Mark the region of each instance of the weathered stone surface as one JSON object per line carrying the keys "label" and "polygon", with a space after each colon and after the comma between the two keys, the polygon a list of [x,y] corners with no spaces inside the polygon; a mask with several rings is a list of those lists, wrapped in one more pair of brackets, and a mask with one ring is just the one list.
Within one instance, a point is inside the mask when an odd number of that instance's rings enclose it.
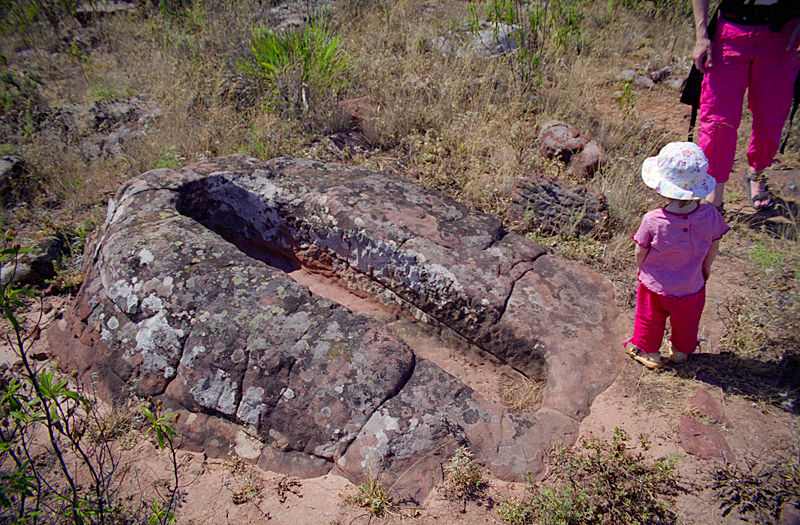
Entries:
{"label": "weathered stone surface", "polygon": [[655,84],[662,81],[669,77],[672,73],[673,67],[668,65],[664,67],[650,72],[649,77]]}
{"label": "weathered stone surface", "polygon": [[[596,273],[544,253],[540,246],[503,230],[498,218],[474,212],[441,194],[372,170],[290,159],[263,162],[239,154],[190,165],[178,172],[157,169],[127,183],[110,203],[108,216],[87,259],[86,278],[67,323],[57,323],[48,333],[61,362],[87,379],[96,371],[101,389],[118,396],[125,388],[163,399],[164,407],[186,413],[179,426],[191,446],[221,456],[234,444],[261,466],[301,475],[318,475],[335,465],[354,480],[367,474],[403,478],[397,483],[410,497],[421,498],[433,484],[441,456],[458,440],[466,440],[475,456],[496,475],[510,479],[543,474],[542,455],[554,441],[571,442],[594,397],[614,379],[616,334],[611,330],[616,313],[610,284]],[[415,354],[382,324],[315,295],[287,276],[301,264],[310,270],[336,276],[423,321],[444,325],[528,375],[547,381],[542,409],[535,413],[516,413],[492,402]]]}
{"label": "weathered stone surface", "polygon": [[650,78],[642,75],[637,75],[633,81],[633,85],[642,88],[649,89],[653,87],[654,83]]}
{"label": "weathered stone surface", "polygon": [[540,131],[538,139],[540,154],[547,158],[558,158],[564,162],[568,162],[574,154],[582,150],[589,141],[578,129],[571,125],[560,121],[553,121],[543,125]]}
{"label": "weathered stone surface", "polygon": [[568,172],[574,176],[587,179],[597,171],[605,160],[605,155],[602,149],[596,141],[592,140],[585,144],[582,150],[571,157]]}
{"label": "weathered stone surface", "polygon": [[518,177],[515,181],[508,216],[511,221],[517,224],[525,231],[540,231],[548,233],[562,232],[585,234],[602,225],[608,220],[608,211],[606,202],[603,196],[591,191],[587,187],[548,177],[536,175]]}
{"label": "weathered stone surface", "polygon": [[32,193],[32,181],[29,181],[27,166],[25,162],[21,157],[14,155],[8,155],[6,156],[0,156],[0,202],[3,206],[8,207],[12,206],[22,201],[30,201]]}
{"label": "weathered stone surface", "polygon": [[726,425],[730,424],[729,420],[725,414],[722,403],[707,390],[703,388],[697,388],[690,402],[690,409],[698,414],[709,418],[717,423]]}
{"label": "weathered stone surface", "polygon": [[698,456],[702,459],[709,459],[718,458],[728,462],[735,462],[735,456],[721,432],[717,429],[689,417],[683,417],[679,424],[679,437],[681,445],[687,453]]}
{"label": "weathered stone surface", "polygon": [[557,158],[563,162],[569,164],[568,170],[571,174],[588,178],[596,171],[605,158],[604,153],[597,142],[589,140],[585,135],[572,125],[559,121],[552,121],[542,126],[538,137],[539,149],[540,154],[547,158]]}

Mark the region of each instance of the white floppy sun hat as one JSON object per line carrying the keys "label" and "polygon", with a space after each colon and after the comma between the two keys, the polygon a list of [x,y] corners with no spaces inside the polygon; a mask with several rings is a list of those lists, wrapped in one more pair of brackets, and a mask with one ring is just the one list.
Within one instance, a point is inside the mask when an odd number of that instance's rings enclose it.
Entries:
{"label": "white floppy sun hat", "polygon": [[658,156],[647,158],[644,162],[642,168],[642,178],[646,185],[664,197],[681,200],[701,199],[711,193],[716,184],[715,179],[707,173],[708,161],[700,147],[690,142],[674,142],[668,144],[661,149]]}

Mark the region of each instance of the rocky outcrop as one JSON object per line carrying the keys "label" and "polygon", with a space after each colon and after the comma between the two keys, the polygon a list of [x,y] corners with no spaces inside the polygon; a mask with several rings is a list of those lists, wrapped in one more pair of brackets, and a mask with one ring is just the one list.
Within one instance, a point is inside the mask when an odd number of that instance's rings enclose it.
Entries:
{"label": "rocky outcrop", "polygon": [[539,175],[519,176],[515,181],[507,217],[523,231],[537,231],[546,233],[587,234],[593,231],[601,230],[608,220],[608,208],[605,198],[597,192],[593,192],[585,186]]}
{"label": "rocky outcrop", "polygon": [[[179,428],[189,445],[213,455],[226,455],[229,445],[263,467],[314,476],[336,467],[354,480],[366,475],[381,476],[400,493],[419,500],[436,482],[441,461],[457,444],[467,442],[475,457],[495,475],[509,480],[542,475],[544,454],[557,441],[572,442],[595,396],[612,381],[615,371],[613,322],[616,314],[610,283],[596,273],[546,253],[539,245],[504,231],[498,218],[470,210],[443,195],[373,170],[289,159],[264,162],[239,155],[198,162],[177,172],[157,169],[128,182],[109,204],[108,217],[87,257],[86,280],[68,317],[48,333],[62,365],[76,369],[85,380],[94,376],[109,395],[120,395],[129,388],[139,395],[160,398],[166,408],[184,413]],[[421,322],[445,326],[529,376],[546,382],[542,408],[534,413],[516,412],[482,396],[413,351],[381,323],[313,294],[289,278],[287,272],[300,267],[339,278],[351,288],[407,312]]]}

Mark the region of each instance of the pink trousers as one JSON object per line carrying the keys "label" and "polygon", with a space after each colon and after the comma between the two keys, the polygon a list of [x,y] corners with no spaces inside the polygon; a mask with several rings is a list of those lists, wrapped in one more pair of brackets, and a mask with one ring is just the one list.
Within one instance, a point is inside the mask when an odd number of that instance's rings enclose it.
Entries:
{"label": "pink trousers", "polygon": [[745,26],[720,19],[712,43],[712,67],[704,74],[698,118],[698,143],[709,160],[709,173],[720,183],[727,182],[734,163],[738,129],[742,115],[742,102],[746,88],[748,93],[748,106],[753,116],[752,131],[747,154],[748,164],[759,171],[770,166],[779,147],[782,132],[791,104],[794,80],[800,68],[800,55],[796,50],[797,42],[791,51],[786,50],[791,36],[800,19],[790,20],[780,32],[771,32],[767,26]]}
{"label": "pink trousers", "polygon": [[675,297],[660,295],[651,291],[640,283],[638,287],[634,329],[634,333],[630,341],[638,348],[647,353],[655,353],[659,351],[662,341],[668,316],[671,323],[671,335],[670,339],[673,349],[678,352],[689,354],[694,352],[698,344],[698,328],[705,301],[705,288],[693,295],[682,297]]}

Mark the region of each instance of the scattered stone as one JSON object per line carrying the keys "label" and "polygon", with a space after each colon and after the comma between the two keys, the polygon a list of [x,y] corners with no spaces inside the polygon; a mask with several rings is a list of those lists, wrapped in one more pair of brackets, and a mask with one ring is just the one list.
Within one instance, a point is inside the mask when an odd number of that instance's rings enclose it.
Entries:
{"label": "scattered stone", "polygon": [[86,137],[79,147],[83,160],[87,162],[98,159],[115,157],[122,154],[122,147],[133,139],[143,136],[148,132],[160,114],[160,110],[146,101],[137,97],[131,97],[127,99],[97,102],[85,106],[79,105],[65,107],[62,112],[66,114],[68,119],[74,121],[78,133]]}
{"label": "scattered stone", "polygon": [[721,432],[717,429],[689,417],[683,417],[679,424],[679,439],[682,447],[687,453],[698,456],[702,459],[708,459],[719,458],[728,463],[734,462],[736,458],[734,454]]}
{"label": "scattered stone", "polygon": [[597,142],[591,141],[574,126],[560,121],[553,121],[543,125],[538,137],[540,155],[549,158],[557,158],[562,161],[569,164],[568,173],[579,178],[588,178],[596,172],[601,164],[605,159],[604,153]]}
{"label": "scattered stone", "polygon": [[548,233],[586,234],[604,225],[608,218],[607,204],[603,196],[591,191],[586,187],[553,178],[536,175],[518,177],[515,181],[509,212],[509,220],[518,224],[522,231],[537,231]]}
{"label": "scattered stone", "polygon": [[605,161],[605,157],[604,153],[596,141],[592,140],[587,142],[581,151],[572,156],[568,169],[568,173],[576,177],[587,179],[591,177],[599,168],[601,164]]}
{"label": "scattered stone", "polygon": [[[293,159],[260,160],[236,155],[199,162],[178,171],[154,170],[126,183],[109,205],[107,219],[87,257],[86,278],[65,323],[55,323],[46,334],[62,366],[74,368],[85,382],[96,376],[99,390],[115,397],[133,388],[136,394],[162,399],[165,408],[182,414],[178,429],[190,447],[220,458],[246,427],[248,454],[260,466],[303,477],[322,475],[334,466],[356,482],[369,475],[390,479],[404,496],[421,501],[436,481],[442,460],[459,441],[468,443],[477,461],[505,480],[544,475],[544,454],[558,441],[572,444],[595,396],[609,385],[615,375],[616,311],[611,284],[597,273],[555,256],[523,237],[505,232],[499,219],[469,209],[442,194],[372,170]],[[311,293],[288,276],[299,267],[334,277],[427,323],[444,326],[531,377],[546,381],[541,409],[525,414],[500,406],[418,356],[383,324]]]}
{"label": "scattered stone", "polygon": [[685,79],[676,77],[672,77],[664,81],[664,85],[673,90],[681,90],[685,82]]}
{"label": "scattered stone", "polygon": [[701,388],[697,388],[690,402],[690,409],[701,415],[709,418],[716,423],[728,426],[730,422],[726,416],[721,402],[713,396],[708,390]]}
{"label": "scattered stone", "polygon": [[363,155],[368,154],[372,148],[364,135],[358,132],[339,132],[326,136],[323,140],[327,151],[335,158],[339,160],[347,160],[358,154]]}
{"label": "scattered stone", "polygon": [[0,271],[0,284],[5,287],[8,283],[43,285],[46,280],[55,276],[54,261],[59,262],[68,250],[68,242],[65,236],[59,234],[44,239],[35,245],[31,251],[20,254],[16,261],[5,264]]}
{"label": "scattered stone", "polygon": [[515,27],[500,22],[496,27],[489,27],[481,29],[471,43],[471,47],[477,56],[484,58],[511,53],[519,47],[514,36]]}
{"label": "scattered stone", "polygon": [[661,82],[671,75],[673,70],[672,66],[666,66],[662,68],[654,71],[649,74],[649,78],[655,83]]}
{"label": "scattered stone", "polygon": [[578,129],[571,125],[560,121],[552,121],[543,125],[538,137],[539,147],[540,154],[546,158],[558,158],[563,162],[568,163],[574,154],[582,150],[589,141]]}
{"label": "scattered stone", "polygon": [[369,96],[343,100],[338,103],[338,107],[353,120],[353,124],[359,129],[363,129],[363,125],[365,121],[375,118],[378,113],[379,107]]}
{"label": "scattered stone", "polygon": [[86,25],[91,21],[105,16],[126,13],[132,13],[136,11],[136,7],[133,3],[127,2],[119,2],[103,0],[97,0],[89,3],[82,4],[77,7],[74,12],[75,17],[82,25]]}
{"label": "scattered stone", "polygon": [[502,23],[495,27],[485,27],[479,30],[477,34],[466,36],[461,33],[449,33],[434,40],[433,49],[444,56],[455,56],[461,58],[471,55],[481,58],[486,58],[514,52],[519,46],[514,35],[516,27]]}
{"label": "scattered stone", "polygon": [[654,83],[651,79],[645,76],[639,75],[633,81],[633,85],[639,87],[646,89],[649,89],[653,87]]}
{"label": "scattered stone", "polygon": [[3,207],[10,207],[22,202],[29,202],[33,196],[33,181],[31,181],[25,161],[21,157],[14,155],[0,156],[0,201]]}
{"label": "scattered stone", "polygon": [[617,76],[617,80],[626,81],[633,81],[635,77],[636,79],[637,73],[634,69],[627,69],[620,72]]}

